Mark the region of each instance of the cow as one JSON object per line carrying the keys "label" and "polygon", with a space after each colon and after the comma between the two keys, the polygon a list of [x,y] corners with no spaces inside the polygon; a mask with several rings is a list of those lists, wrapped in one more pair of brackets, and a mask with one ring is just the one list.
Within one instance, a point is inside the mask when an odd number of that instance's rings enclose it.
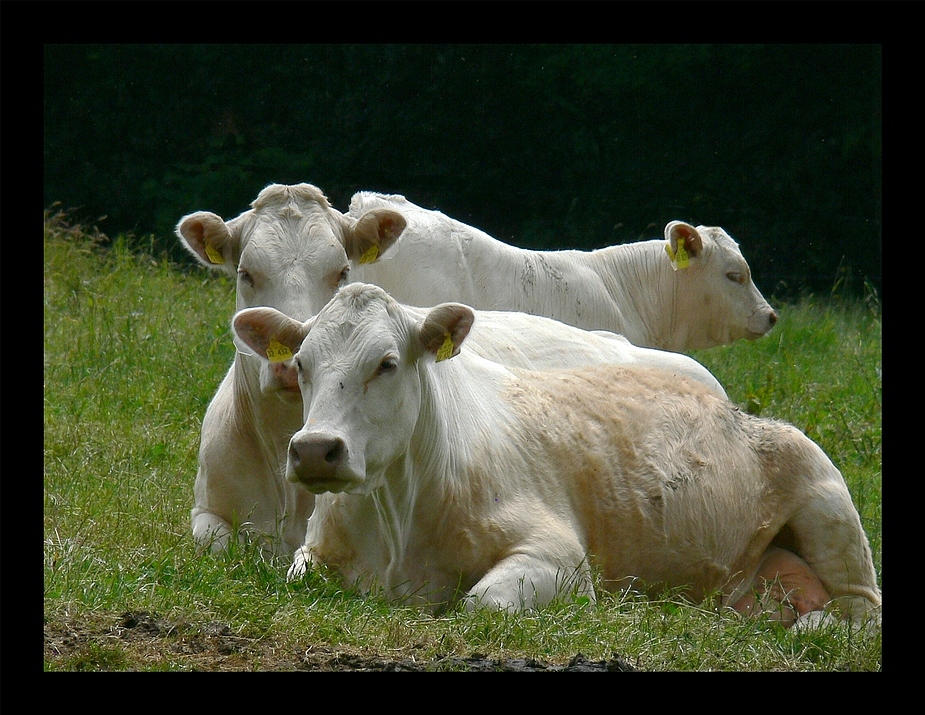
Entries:
{"label": "cow", "polygon": [[[241,346],[208,408],[203,422],[191,521],[194,541],[217,552],[225,549],[236,531],[243,539],[253,535],[272,553],[291,554],[303,543],[305,524],[313,506],[313,494],[286,481],[283,476],[289,437],[301,426],[301,398],[292,361],[264,362]],[[372,209],[356,220],[334,210],[320,190],[307,184],[291,187],[272,185],[259,193],[250,210],[227,222],[211,212],[199,211],[181,218],[176,230],[185,248],[204,265],[236,278],[236,310],[254,306],[271,306],[302,320],[314,315],[348,279],[351,263],[361,264],[363,254],[389,251],[406,225],[403,216],[390,208]],[[472,348],[506,364],[525,366],[576,365],[600,361],[659,364],[677,374],[693,377],[724,397],[722,385],[700,363],[684,355],[636,347],[621,336],[603,332],[591,333],[542,317],[503,312],[485,314],[470,341]]]}
{"label": "cow", "polygon": [[[315,501],[309,492],[279,477],[284,469],[288,441],[301,416],[301,397],[292,367],[281,362],[270,366],[240,349],[208,407],[203,420],[191,522],[195,542],[216,552],[224,551],[236,532],[243,539],[254,537],[268,552],[291,554],[304,540],[305,524]],[[385,251],[405,228],[404,218],[392,210],[370,211],[362,221],[354,221],[333,210],[320,190],[307,184],[291,189],[270,186],[259,194],[249,210],[227,222],[212,212],[198,211],[182,217],[175,230],[183,245],[200,263],[236,279],[236,310],[259,305],[271,306],[303,319],[315,314],[347,279],[351,260],[358,259],[373,246]]]}
{"label": "cow", "polygon": [[[792,425],[749,415],[697,382],[648,366],[602,364],[535,371],[508,367],[463,348],[479,316],[468,306],[449,302],[421,312],[408,310],[377,286],[353,283],[342,288],[318,315],[301,323],[272,308],[249,308],[233,318],[234,334],[266,361],[280,344],[293,354],[303,399],[303,424],[290,441],[285,474],[317,496],[303,543],[288,573],[293,578],[322,563],[346,585],[439,612],[457,604],[517,611],[541,606],[560,596],[594,598],[593,568],[607,589],[636,589],[651,595],[678,588],[695,600],[721,594],[724,605],[751,612],[761,599],[748,598],[758,580],[777,583],[782,594],[806,586],[804,597],[787,602],[795,618],[830,610],[857,621],[879,613],[881,599],[869,543],[841,473],[815,443]],[[774,599],[775,588],[765,587],[761,596]]]}
{"label": "cow", "polygon": [[480,230],[435,211],[419,207],[402,196],[365,192],[354,194],[347,214],[359,219],[374,210],[392,209],[402,214],[408,223],[392,252],[395,257],[362,268],[354,278],[379,285],[403,303],[422,305],[453,301],[488,310],[513,310],[551,317],[584,329],[601,329],[622,334],[634,345],[683,352],[763,337],[776,324],[778,316],[753,283],[749,266],[737,244],[722,227],[692,225],[675,219],[664,226],[664,240],[641,241],[588,251],[576,250],[535,251],[503,243]]}

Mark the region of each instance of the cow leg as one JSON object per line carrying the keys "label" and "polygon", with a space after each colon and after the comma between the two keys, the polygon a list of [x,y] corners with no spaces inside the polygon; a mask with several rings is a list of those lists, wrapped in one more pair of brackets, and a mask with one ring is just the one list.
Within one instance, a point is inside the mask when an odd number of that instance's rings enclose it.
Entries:
{"label": "cow leg", "polygon": [[203,548],[209,548],[214,554],[226,549],[233,532],[232,526],[223,517],[196,506],[191,513],[191,517],[193,536],[196,543]]}
{"label": "cow leg", "polygon": [[545,605],[557,597],[585,596],[594,601],[595,597],[589,568],[585,561],[577,568],[567,569],[532,555],[520,553],[505,558],[497,564],[467,592],[464,602],[467,611],[485,607],[501,610],[519,611]]}
{"label": "cow leg", "polygon": [[815,486],[812,496],[787,523],[794,537],[794,548],[818,577],[824,587],[831,595],[833,604],[841,611],[843,617],[854,620],[863,620],[880,608],[881,598],[869,543],[844,481],[833,466],[833,478]]}
{"label": "cow leg", "polygon": [[731,605],[738,612],[750,616],[765,614],[769,619],[779,621],[789,628],[800,616],[813,611],[821,611],[831,597],[818,577],[804,560],[792,552],[772,545],[766,550],[755,574],[751,580],[752,588]]}

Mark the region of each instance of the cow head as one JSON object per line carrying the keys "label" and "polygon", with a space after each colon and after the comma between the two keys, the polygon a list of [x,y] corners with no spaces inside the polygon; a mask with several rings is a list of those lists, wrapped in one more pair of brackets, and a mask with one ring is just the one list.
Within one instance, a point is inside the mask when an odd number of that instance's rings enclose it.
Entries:
{"label": "cow head", "polygon": [[421,408],[421,379],[417,369],[419,361],[440,361],[456,356],[474,321],[473,310],[461,304],[442,304],[427,311],[424,317],[399,305],[379,287],[353,283],[341,290],[319,314],[302,324],[271,308],[254,308],[239,312],[232,321],[235,335],[266,361],[291,352],[297,367],[303,403],[304,426],[291,438],[286,476],[317,494],[327,491],[367,494],[381,484],[385,470],[407,451]]}
{"label": "cow head", "polygon": [[[392,246],[405,228],[405,220],[400,213],[384,209],[371,210],[358,218],[348,217],[332,208],[321,191],[310,184],[285,185],[273,184],[262,190],[248,211],[227,222],[213,212],[199,211],[183,217],[175,230],[184,246],[205,266],[225,273],[236,278],[236,310],[257,306],[271,306],[290,316],[303,320],[317,313],[340,287],[348,282],[351,266],[376,260]],[[261,368],[260,388],[266,392],[297,389],[296,375],[291,363],[281,362]]]}
{"label": "cow head", "polygon": [[750,269],[738,245],[721,227],[695,226],[679,221],[672,221],[665,226],[665,246],[677,283],[677,297],[675,307],[679,314],[674,326],[685,334],[673,336],[674,344],[685,344],[690,349],[702,348],[731,343],[740,339],[754,340],[766,334],[777,322],[778,316],[768,303],[752,281]]}

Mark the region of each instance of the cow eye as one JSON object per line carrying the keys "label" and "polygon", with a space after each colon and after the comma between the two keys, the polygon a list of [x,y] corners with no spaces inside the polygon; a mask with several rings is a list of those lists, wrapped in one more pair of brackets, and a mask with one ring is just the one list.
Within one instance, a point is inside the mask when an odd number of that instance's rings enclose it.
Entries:
{"label": "cow eye", "polygon": [[349,267],[345,267],[341,272],[338,279],[338,285],[342,285],[342,284],[346,283],[349,273]]}
{"label": "cow eye", "polygon": [[238,274],[238,279],[252,287],[254,286],[254,282],[253,278],[249,272],[243,269],[239,269]]}
{"label": "cow eye", "polygon": [[382,360],[377,370],[377,375],[387,374],[395,371],[398,367],[398,363],[396,359],[390,357]]}
{"label": "cow eye", "polygon": [[307,384],[310,380],[310,376],[304,369],[300,359],[297,355],[293,361],[295,365],[299,379]]}
{"label": "cow eye", "polygon": [[726,274],[726,275],[729,280],[740,284],[744,283],[744,274],[737,272],[730,272]]}

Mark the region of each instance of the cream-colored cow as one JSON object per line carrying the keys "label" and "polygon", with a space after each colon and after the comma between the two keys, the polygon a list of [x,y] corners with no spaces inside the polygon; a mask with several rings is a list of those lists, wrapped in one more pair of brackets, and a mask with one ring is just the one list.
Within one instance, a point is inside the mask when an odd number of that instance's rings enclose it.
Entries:
{"label": "cream-colored cow", "polygon": [[[269,366],[250,354],[238,352],[207,410],[203,422],[191,521],[194,540],[216,552],[225,548],[235,532],[257,536],[272,552],[289,553],[302,543],[314,496],[282,478],[288,441],[301,416],[301,400],[293,369],[284,363]],[[204,265],[236,278],[236,310],[257,305],[272,306],[302,319],[314,315],[347,279],[350,264],[373,246],[385,251],[405,227],[403,218],[392,210],[370,211],[362,222],[347,218],[332,209],[320,191],[306,185],[292,191],[270,188],[261,192],[248,211],[227,222],[212,212],[198,211],[183,217],[176,228],[183,245]]]}
{"label": "cream-colored cow", "polygon": [[791,425],[748,415],[696,382],[649,367],[603,365],[531,372],[507,367],[468,351],[468,334],[479,318],[467,305],[443,304],[423,313],[403,307],[375,285],[354,284],[343,287],[319,314],[303,323],[267,307],[238,312],[232,324],[239,339],[268,361],[280,345],[295,356],[304,405],[303,426],[291,437],[287,477],[317,495],[315,508],[290,575],[318,563],[331,567],[346,585],[383,589],[388,596],[440,609],[456,602],[514,610],[543,604],[560,594],[594,597],[590,564],[596,564],[607,589],[637,588],[656,595],[666,588],[684,588],[696,600],[720,592],[728,605],[750,611],[757,602],[749,595],[758,578],[780,581],[784,593],[795,587],[800,592],[787,602],[797,616],[819,612],[828,602],[845,617],[864,619],[882,603],[869,544],[842,475],[815,443]]}
{"label": "cream-colored cow", "polygon": [[371,211],[391,209],[400,213],[408,223],[390,254],[392,258],[353,271],[353,279],[378,284],[402,303],[425,306],[454,300],[478,309],[519,311],[550,317],[584,329],[601,329],[622,334],[634,345],[681,352],[763,337],[779,318],[756,287],[738,244],[721,228],[671,221],[664,228],[665,239],[616,245],[591,251],[569,250],[533,251],[506,244],[473,227],[432,210],[423,209],[399,195],[358,192],[352,200],[348,214],[358,219]]}

